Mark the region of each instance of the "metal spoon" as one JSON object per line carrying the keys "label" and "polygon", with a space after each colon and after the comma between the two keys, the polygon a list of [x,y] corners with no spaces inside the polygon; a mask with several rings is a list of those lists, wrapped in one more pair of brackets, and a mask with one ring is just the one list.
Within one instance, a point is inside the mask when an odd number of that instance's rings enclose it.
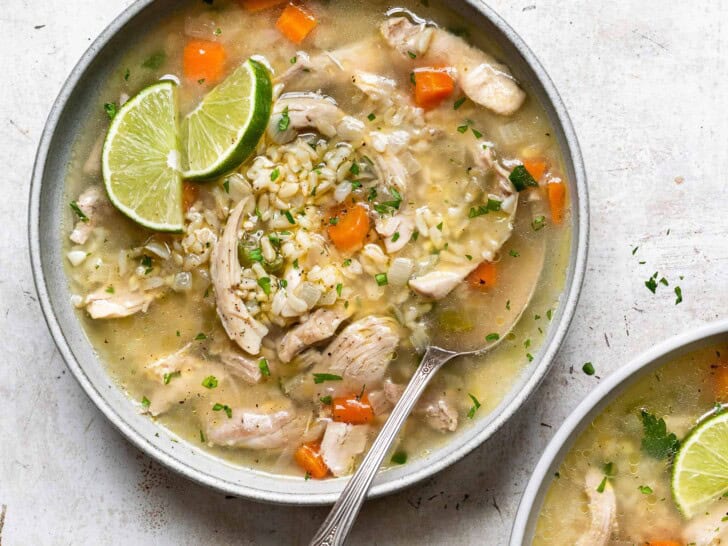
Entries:
{"label": "metal spoon", "polygon": [[[499,293],[489,294],[488,308],[508,310],[507,317],[499,316],[494,312],[491,317],[477,316],[477,332],[463,342],[461,333],[456,348],[444,348],[454,343],[447,335],[435,333],[433,345],[429,346],[408,385],[359,467],[346,486],[327,517],[309,544],[313,546],[339,546],[344,544],[362,506],[375,475],[402,426],[435,373],[446,363],[456,357],[464,355],[484,354],[497,346],[517,324],[530,302],[538,284],[545,257],[545,242],[542,234],[534,234],[528,225],[530,220],[519,214],[516,220],[518,225],[506,248],[519,248],[519,260],[505,260],[503,267],[511,267],[519,280],[517,288],[509,289],[507,294]],[[538,236],[537,245],[517,246],[524,240],[520,234],[530,232],[530,236]],[[523,267],[530,259],[532,267]],[[488,343],[483,347],[483,340],[486,335]],[[509,273],[502,271],[504,277]]]}

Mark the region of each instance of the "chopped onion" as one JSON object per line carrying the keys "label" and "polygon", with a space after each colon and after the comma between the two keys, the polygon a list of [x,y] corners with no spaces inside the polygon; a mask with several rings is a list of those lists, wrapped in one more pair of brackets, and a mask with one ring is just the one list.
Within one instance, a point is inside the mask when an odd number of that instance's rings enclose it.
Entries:
{"label": "chopped onion", "polygon": [[67,253],[67,257],[70,263],[75,267],[81,264],[86,259],[87,255],[86,251],[80,250],[72,250]]}
{"label": "chopped onion", "polygon": [[339,203],[344,202],[350,194],[352,190],[352,186],[351,182],[345,181],[337,186],[334,192],[334,199]]}
{"label": "chopped onion", "polygon": [[306,281],[301,284],[297,291],[297,296],[305,302],[308,309],[313,308],[321,298],[322,294],[322,290],[320,286]]}
{"label": "chopped onion", "polygon": [[154,290],[161,287],[165,284],[164,280],[160,277],[152,277],[144,280],[141,284],[142,290],[147,291]]}
{"label": "chopped onion", "polygon": [[332,305],[336,302],[337,298],[337,294],[334,290],[330,290],[318,301],[318,305],[323,306],[328,306]]}
{"label": "chopped onion", "polygon": [[174,277],[172,286],[173,290],[177,292],[186,291],[190,290],[192,286],[192,277],[190,272],[178,272]]}
{"label": "chopped onion", "polygon": [[151,252],[156,255],[161,259],[166,260],[170,258],[171,254],[170,250],[166,244],[161,243],[157,241],[151,241],[144,246],[145,249]]}
{"label": "chopped onion", "polygon": [[388,271],[387,276],[389,284],[395,286],[405,286],[409,280],[414,270],[414,264],[411,259],[399,257],[393,260]]}

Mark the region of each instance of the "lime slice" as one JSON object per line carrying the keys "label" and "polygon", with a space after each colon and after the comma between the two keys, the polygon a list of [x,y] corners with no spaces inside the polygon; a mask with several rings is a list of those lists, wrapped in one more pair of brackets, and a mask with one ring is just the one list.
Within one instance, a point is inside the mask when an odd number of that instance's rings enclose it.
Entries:
{"label": "lime slice", "polygon": [[152,230],[178,232],[183,230],[182,180],[179,169],[177,101],[177,87],[172,81],[162,81],[146,88],[123,105],[112,121],[105,139],[102,157],[102,169],[105,186],[110,199],[119,210],[140,224]]}
{"label": "lime slice", "polygon": [[684,516],[690,518],[705,508],[710,502],[719,498],[728,491],[728,413],[723,413],[708,418],[697,426],[684,441],[675,458],[673,467],[672,486],[673,499]]}
{"label": "lime slice", "polygon": [[255,60],[249,59],[235,70],[227,79],[210,91],[202,101],[182,122],[181,133],[183,146],[184,178],[194,180],[205,180],[217,177],[236,168],[251,155],[264,133],[269,119],[272,100],[272,85],[269,73],[263,65]]}

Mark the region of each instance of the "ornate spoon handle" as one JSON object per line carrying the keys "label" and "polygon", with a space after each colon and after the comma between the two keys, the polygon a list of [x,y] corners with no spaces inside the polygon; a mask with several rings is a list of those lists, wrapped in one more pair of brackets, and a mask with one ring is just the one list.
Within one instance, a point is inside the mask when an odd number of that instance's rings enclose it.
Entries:
{"label": "ornate spoon handle", "polygon": [[343,545],[361,508],[374,477],[390,447],[411,411],[435,372],[445,363],[457,354],[435,347],[429,347],[410,382],[356,472],[345,487],[336,503],[310,543],[310,546],[339,546]]}

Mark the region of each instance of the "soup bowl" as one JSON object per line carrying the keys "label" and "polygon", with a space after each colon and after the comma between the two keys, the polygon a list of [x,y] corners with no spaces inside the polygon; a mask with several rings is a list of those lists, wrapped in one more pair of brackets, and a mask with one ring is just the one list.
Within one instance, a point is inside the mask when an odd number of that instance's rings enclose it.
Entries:
{"label": "soup bowl", "polygon": [[640,378],[656,370],[666,364],[684,355],[728,340],[728,319],[706,325],[691,331],[672,337],[640,355],[604,380],[567,418],[547,446],[532,475],[523,494],[516,516],[510,540],[510,546],[520,546],[532,543],[538,518],[553,476],[578,437],[605,408],[614,401]]}
{"label": "soup bowl", "polygon": [[[177,0],[140,0],[125,11],[96,39],[73,70],[55,102],[40,141],[32,181],[29,214],[29,240],[34,280],[47,324],[62,356],[85,392],[113,424],[139,449],[187,478],[229,494],[269,502],[304,505],[326,504],[335,501],[347,478],[305,482],[299,479],[234,466],[174,437],[137,410],[107,372],[90,343],[70,302],[71,295],[63,268],[61,221],[66,207],[63,196],[65,174],[73,153],[73,143],[87,117],[100,106],[99,91],[125,51],[174,9]],[[493,10],[479,1],[452,1],[449,6],[492,38],[516,76],[546,111],[562,153],[572,206],[572,233],[569,262],[562,296],[541,349],[494,411],[426,456],[380,474],[370,491],[371,497],[388,494],[428,477],[456,461],[490,437],[521,405],[540,383],[565,335],[577,302],[585,269],[588,229],[587,189],[583,163],[576,136],[562,101],[544,69],[521,39]]]}

